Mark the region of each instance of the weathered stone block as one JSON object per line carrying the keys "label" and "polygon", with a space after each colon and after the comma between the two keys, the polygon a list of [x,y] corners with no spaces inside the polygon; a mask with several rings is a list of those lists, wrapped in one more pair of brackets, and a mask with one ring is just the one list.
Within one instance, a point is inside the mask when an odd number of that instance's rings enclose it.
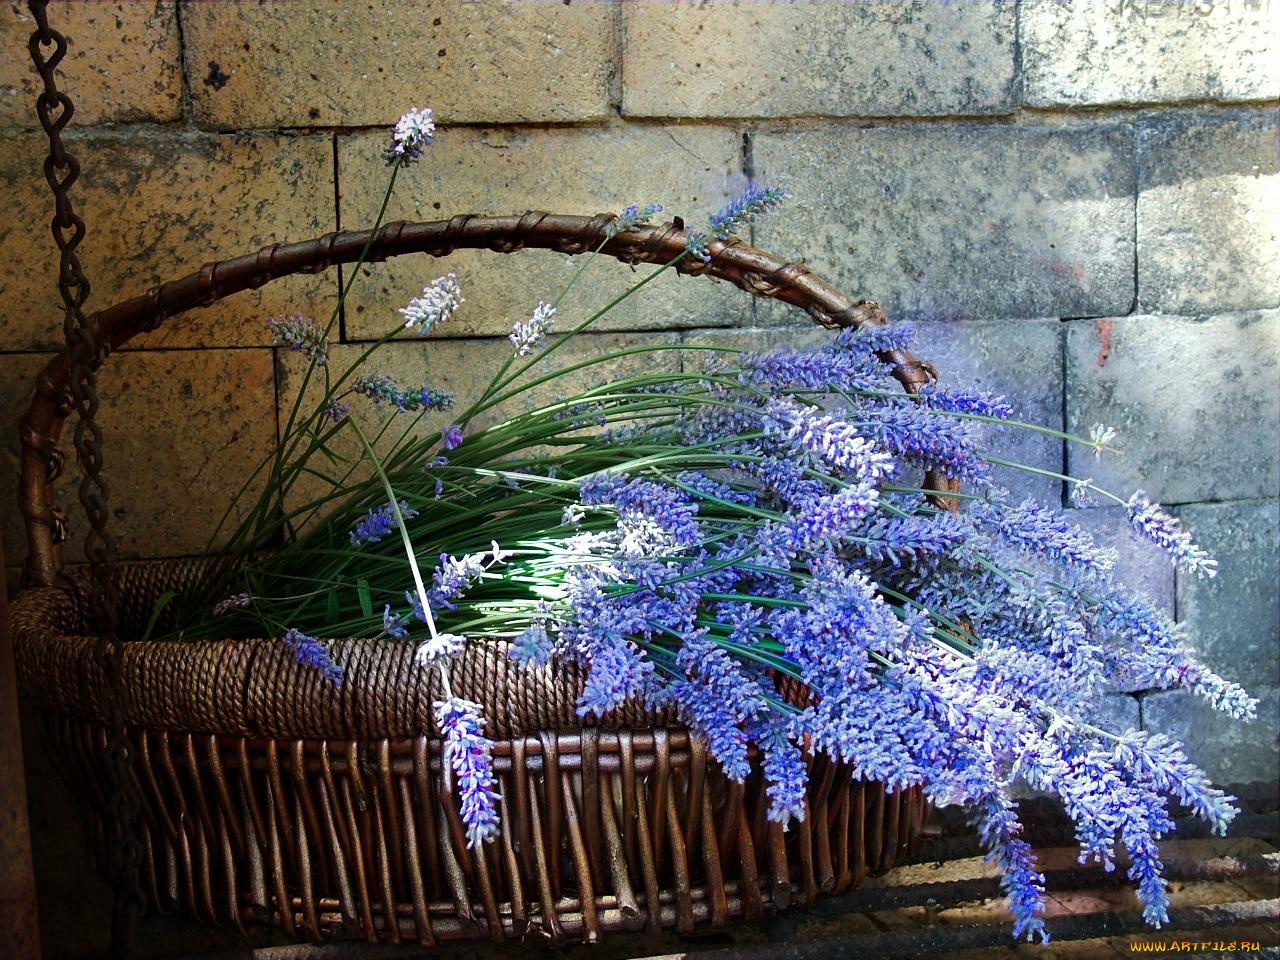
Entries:
{"label": "weathered stone block", "polygon": [[1178,573],[1178,618],[1187,625],[1190,645],[1199,652],[1204,662],[1222,676],[1245,685],[1275,682],[1280,676],[1280,506],[1273,500],[1247,503],[1194,504],[1178,508],[1176,513],[1200,544],[1219,560],[1219,574],[1210,580]]}
{"label": "weathered stone block", "polygon": [[[590,215],[634,203],[659,202],[667,207],[661,217],[682,214],[692,221],[722,204],[740,167],[741,141],[725,128],[625,128],[530,131],[454,129],[442,133],[420,164],[400,175],[387,217],[427,221],[465,213],[508,214],[534,209]],[[507,335],[514,320],[529,316],[540,299],[553,300],[573,276],[583,259],[546,251],[522,250],[502,257],[490,251],[459,250],[440,263],[415,256],[370,266],[354,287],[346,314],[348,337],[377,340],[399,323],[398,310],[428,282],[446,271],[457,271],[467,301],[441,334],[447,336]],[[654,329],[735,323],[750,313],[749,296],[731,286],[668,272],[597,322],[596,329]],[[342,223],[348,228],[371,226],[385,190],[386,175],[380,160],[381,136],[356,136],[339,140]],[[594,261],[563,303],[556,327],[563,330],[583,320],[656,268],[645,266],[632,269],[602,256]]]}
{"label": "weathered stone block", "polygon": [[1154,103],[1193,100],[1239,101],[1273,98],[1280,94],[1280,9],[1271,3],[1234,0],[1205,3],[1169,2],[1165,0],[1075,0],[1023,0],[1020,20],[1026,103],[1044,107],[1121,103]]}
{"label": "weathered stone block", "polygon": [[1280,399],[1275,388],[1275,371],[1280,360],[1280,311],[1220,315],[1203,319],[1157,316],[1071,321],[1067,336],[1067,400],[1068,430],[1086,435],[1094,423],[1103,423],[1119,431],[1115,443],[1124,453],[1103,455],[1096,460],[1088,449],[1072,445],[1067,449],[1071,474],[1090,478],[1123,498],[1142,487],[1152,499],[1175,503],[1274,496],[1280,479],[1275,440],[1280,419]]}
{"label": "weathered stone block", "polygon": [[783,208],[763,219],[754,231],[759,246],[801,257],[850,293],[879,299],[894,318],[949,319],[1074,316],[1127,311],[1132,304],[1134,264],[1132,130],[1125,126],[1042,128],[959,124],[848,129],[755,135],[754,162],[763,179],[785,183],[794,195]]}
{"label": "weathered stone block", "polygon": [[1140,125],[1138,140],[1139,185],[1138,202],[1138,306],[1141,311],[1168,313],[1264,308],[1280,305],[1280,153],[1280,115],[1274,109],[1221,112],[1202,111],[1146,120]]}
{"label": "weathered stone block", "polygon": [[[72,138],[85,168],[71,194],[88,227],[80,252],[93,288],[89,308],[97,310],[199,269],[205,262],[250,253],[272,242],[307,239],[334,228],[331,140],[327,137],[222,137],[135,133],[124,139],[106,136]],[[55,288],[58,255],[48,228],[53,206],[40,167],[44,146],[34,134],[0,139],[0,180],[8,199],[8,215],[0,223],[0,247],[8,267],[0,276],[0,342],[8,349],[42,349],[61,344],[63,313]],[[271,313],[303,311],[327,318],[337,286],[332,274],[291,277],[190,312],[133,343],[153,347],[263,344],[269,341],[262,319]]]}
{"label": "weathered stone block", "polygon": [[1015,79],[1015,11],[1013,3],[950,4],[926,3],[875,4],[811,2],[785,3],[725,2],[707,3],[623,3],[624,45],[623,113],[632,116],[693,117],[768,117],[805,115],[872,116],[975,115],[1011,109]]}
{"label": "weathered stone block", "polygon": [[1170,691],[1147,694],[1142,699],[1143,726],[1146,730],[1168,734],[1186,744],[1188,757],[1203,768],[1211,779],[1220,783],[1263,781],[1275,781],[1280,773],[1280,690],[1270,687],[1250,690],[1259,700],[1257,719],[1250,723],[1235,720],[1214,710],[1201,699],[1184,691]]}
{"label": "weathered stone block", "polygon": [[604,118],[609,111],[609,81],[613,69],[615,7],[611,4],[506,3],[493,0],[451,3],[440,0],[375,0],[355,6],[338,0],[296,0],[264,3],[187,3],[182,8],[192,102],[197,122],[221,129],[327,126],[390,126],[409,106],[430,106],[446,122],[523,122],[578,121]]}
{"label": "weathered stone block", "polygon": [[[1003,396],[1016,406],[1020,419],[1060,429],[1062,414],[1060,338],[1057,321],[1032,321],[1015,324],[989,323],[921,323],[917,325],[917,346],[913,352],[937,366],[942,386],[971,387]],[[829,341],[835,334],[811,324],[805,325],[800,312],[791,307],[792,320],[800,325],[759,329],[691,331],[685,335],[686,342],[728,345],[742,349],[763,351],[783,347],[815,347]],[[987,449],[1002,459],[1058,472],[1061,467],[1061,443],[1057,439],[1035,432],[1009,427],[987,429]],[[1056,480],[1005,467],[994,468],[995,478],[1017,498],[1034,497],[1054,507],[1061,502],[1061,484]]]}
{"label": "weathered stone block", "polygon": [[[73,0],[50,5],[49,25],[66,36],[69,50],[58,69],[58,86],[73,98],[76,126],[146,121],[163,122],[180,119],[182,112],[181,52],[175,0],[156,0],[150,3]],[[26,51],[25,43],[35,26],[25,2],[10,0],[0,5],[0,36],[4,37],[5,55],[0,61],[0,126],[38,127],[35,99],[43,87]]]}
{"label": "weathered stone block", "polygon": [[[203,552],[232,496],[275,443],[275,395],[270,350],[210,350],[200,353],[198,363],[188,351],[125,352],[111,357],[99,374],[100,422],[104,436],[104,469],[110,485],[111,529],[119,536],[121,558],[182,556]],[[68,467],[56,486],[56,502],[65,512],[70,525],[65,555],[69,563],[83,560],[82,546],[88,527],[76,493],[80,479],[68,424],[62,435]],[[0,408],[17,415],[28,403],[35,378],[47,357],[29,354],[0,356]],[[17,430],[5,430],[3,449],[4,470],[0,470],[0,496],[5,504],[15,504],[19,451]],[[4,539],[16,560],[25,554],[25,535],[16,509],[4,510]]]}
{"label": "weathered stone block", "polygon": [[1086,720],[1111,732],[1120,733],[1141,728],[1138,698],[1126,693],[1111,693],[1103,697],[1097,710]]}
{"label": "weathered stone block", "polygon": [[[513,348],[505,339],[466,340],[430,338],[415,342],[394,342],[385,345],[352,372],[350,379],[369,374],[390,374],[404,390],[427,385],[456,394],[456,404],[452,410],[423,416],[414,426],[412,436],[436,440],[445,426],[451,424],[479,398]],[[468,435],[528,410],[562,401],[606,381],[658,371],[680,369],[680,354],[676,351],[653,351],[607,360],[575,370],[550,383],[537,386],[476,416],[468,428]],[[530,372],[524,380],[645,345],[676,344],[677,334],[583,334],[546,356]],[[301,365],[295,355],[279,352],[281,426],[285,425],[301,387]],[[336,468],[320,455],[311,464],[336,481],[342,481],[350,466],[360,458],[362,447],[349,429],[338,435],[331,444],[332,451],[349,462]],[[346,398],[353,415],[370,437],[375,437],[391,415],[386,405],[375,406],[362,396]],[[334,485],[314,476],[301,479],[289,500],[302,503],[329,494]],[[330,368],[336,378],[358,359],[366,346],[340,345],[331,350]],[[409,415],[398,415],[402,423],[395,423],[373,444],[381,455],[386,455],[410,423]],[[303,415],[313,410],[323,394],[323,387],[313,378],[303,399]],[[359,480],[368,476],[368,466],[359,463],[350,475]]]}

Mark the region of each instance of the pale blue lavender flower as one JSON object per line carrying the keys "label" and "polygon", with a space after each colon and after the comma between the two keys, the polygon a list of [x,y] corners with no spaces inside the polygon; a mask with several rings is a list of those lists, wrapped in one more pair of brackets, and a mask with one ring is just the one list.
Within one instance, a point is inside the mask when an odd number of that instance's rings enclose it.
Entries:
{"label": "pale blue lavender flower", "polygon": [[765,187],[753,181],[749,183],[743,191],[729,200],[719,211],[709,217],[709,223],[713,235],[720,238],[726,238],[737,227],[755,222],[762,215],[777,208],[787,196],[784,190]]}
{"label": "pale blue lavender flower", "polygon": [[425,107],[421,109],[411,109],[398,120],[392,132],[392,143],[385,151],[384,158],[388,166],[408,166],[421,158],[424,148],[432,144],[435,132],[435,124],[432,110]]}
{"label": "pale blue lavender flower", "polygon": [[331,657],[325,644],[313,637],[307,635],[292,627],[284,636],[284,641],[290,646],[301,663],[319,672],[336,686],[340,686],[343,679],[343,670]]}
{"label": "pale blue lavender flower", "polygon": [[1147,498],[1142,490],[1137,490],[1127,502],[1129,521],[1133,530],[1165,551],[1180,568],[1207,578],[1215,577],[1217,570],[1217,561],[1206,551],[1194,543],[1190,535],[1177,520],[1163,511],[1158,503],[1154,503]]}
{"label": "pale blue lavender flower", "polygon": [[456,310],[464,301],[455,273],[449,273],[436,279],[424,287],[421,295],[410,300],[407,306],[400,309],[406,328],[417,326],[420,337],[451,318]]}
{"label": "pale blue lavender flower", "polygon": [[836,545],[850,535],[855,524],[870,514],[877,506],[879,492],[871,480],[863,480],[830,494],[814,498],[795,509],[787,526],[787,547],[792,550],[811,550],[819,547]]}
{"label": "pale blue lavender flower", "polygon": [[590,665],[576,709],[578,716],[601,718],[611,710],[644,693],[652,678],[653,666],[638,648],[615,634],[599,643],[590,658]]}
{"label": "pale blue lavender flower", "polygon": [[[370,509],[364,518],[359,521],[349,533],[351,546],[358,547],[365,543],[378,542],[396,527],[395,511],[389,503],[380,507]],[[397,502],[403,519],[409,519],[417,516],[417,511],[410,506],[407,501],[402,499]]]}
{"label": "pale blue lavender flower", "polygon": [[710,235],[688,229],[687,249],[691,255],[705,262],[710,260],[708,246],[713,238],[722,240],[728,238],[736,228],[755,222],[761,215],[776,208],[788,196],[783,190],[764,187],[752,181],[744,190],[732,198],[718,211],[709,217]]}
{"label": "pale blue lavender flower", "polygon": [[516,322],[508,338],[514,347],[517,356],[528,356],[543,345],[546,335],[550,330],[556,314],[556,307],[542,300],[529,320]]}
{"label": "pale blue lavender flower", "polygon": [[893,457],[874,448],[874,444],[851,423],[789,399],[774,398],[767,403],[764,413],[763,424],[766,431],[800,450],[811,454],[859,478],[882,479],[892,475],[897,467]]}
{"label": "pale blue lavender flower", "polygon": [[1013,416],[1013,407],[1002,397],[978,391],[963,389],[942,389],[933,384],[926,384],[915,395],[921,405],[934,410],[960,413],[1006,420]]}
{"label": "pale blue lavender flower", "polygon": [[442,735],[444,760],[452,774],[458,795],[461,818],[466,830],[469,847],[473,848],[496,837],[499,829],[498,800],[492,766],[492,742],[484,734],[485,721],[482,716],[480,705],[455,696],[435,703],[435,715]]}
{"label": "pale blue lavender flower", "polygon": [[639,224],[647,223],[654,214],[661,212],[664,208],[662,204],[648,203],[642,207],[636,204],[628,205],[619,217],[612,222],[607,229],[607,235],[611,237],[630,229]]}
{"label": "pale blue lavender flower", "polygon": [[807,806],[807,769],[801,750],[786,732],[785,724],[775,719],[760,739],[764,753],[762,769],[766,783],[766,795],[771,799],[767,815],[769,820],[781,823],[785,827],[793,817],[798,820],[805,819]]}
{"label": "pale blue lavender flower", "polygon": [[268,317],[265,322],[271,331],[273,346],[286,346],[294,351],[303,353],[318,366],[324,366],[328,359],[329,345],[323,329],[300,313],[296,313],[291,317]]}
{"label": "pale blue lavender flower", "polygon": [[684,638],[675,662],[686,677],[673,685],[675,700],[692,730],[704,739],[712,755],[717,759],[728,776],[741,783],[750,773],[746,725],[766,715],[769,709],[765,692],[757,680],[747,676],[738,662],[704,633],[699,633]]}
{"label": "pale blue lavender flower", "polygon": [[552,654],[552,641],[544,623],[535,621],[513,638],[507,653],[510,658],[525,667],[543,666],[550,662]]}
{"label": "pale blue lavender flower", "polygon": [[1101,576],[1111,571],[1115,562],[1114,552],[1098,549],[1089,534],[1074,525],[1061,514],[1029,499],[1014,507],[1001,503],[986,504],[970,509],[970,515],[979,518],[1009,544],[1024,552],[1041,554],[1050,559],[1087,574]]}

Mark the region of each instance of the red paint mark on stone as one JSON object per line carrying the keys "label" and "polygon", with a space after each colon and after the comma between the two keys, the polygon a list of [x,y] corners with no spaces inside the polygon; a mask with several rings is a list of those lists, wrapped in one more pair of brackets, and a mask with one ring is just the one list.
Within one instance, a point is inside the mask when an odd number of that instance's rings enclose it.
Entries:
{"label": "red paint mark on stone", "polygon": [[1097,319],[1096,323],[1100,340],[1100,347],[1097,359],[1097,365],[1101,367],[1105,366],[1112,349],[1113,320],[1108,319]]}

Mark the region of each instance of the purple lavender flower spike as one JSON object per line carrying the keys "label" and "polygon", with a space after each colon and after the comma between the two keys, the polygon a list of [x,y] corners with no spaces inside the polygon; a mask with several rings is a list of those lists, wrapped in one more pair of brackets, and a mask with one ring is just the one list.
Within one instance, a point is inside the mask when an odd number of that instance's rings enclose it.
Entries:
{"label": "purple lavender flower spike", "polygon": [[920,404],[930,409],[982,416],[997,419],[1006,420],[1012,417],[1014,412],[1013,407],[1002,397],[976,391],[961,389],[942,389],[933,384],[926,384],[916,395]]}
{"label": "purple lavender flower spike", "polygon": [[736,227],[754,222],[763,214],[776,208],[787,196],[785,191],[775,188],[767,188],[755,182],[751,182],[741,193],[731,199],[716,213],[708,219],[713,235],[722,239],[730,235]]}
{"label": "purple lavender flower spike", "polygon": [[601,642],[591,658],[590,668],[576,710],[579,716],[601,718],[611,710],[622,705],[628,700],[644,692],[653,671],[652,665],[634,645],[628,643],[615,635],[611,640]]}
{"label": "purple lavender flower spike", "polygon": [[773,399],[768,402],[764,414],[765,429],[799,449],[809,453],[857,477],[878,480],[892,475],[896,468],[893,458],[884,452],[875,450],[872,442],[861,434],[848,422],[787,399]]}
{"label": "purple lavender flower spike", "polygon": [[357,379],[353,385],[353,391],[369,398],[375,406],[385,402],[395,407],[398,412],[415,412],[419,410],[434,411],[443,411],[453,407],[454,395],[426,386],[408,392],[402,391],[390,375],[366,375]]}
{"label": "purple lavender flower spike", "polygon": [[915,343],[915,329],[911,323],[902,322],[893,324],[847,327],[840,331],[835,340],[834,349],[868,355],[901,349],[908,349]]}
{"label": "purple lavender flower spike", "polygon": [[628,205],[617,219],[608,227],[607,232],[610,237],[630,229],[638,224],[647,223],[653,215],[660,212],[664,209],[662,204],[649,203],[642,207],[636,204]]}
{"label": "purple lavender flower spike", "polygon": [[1097,548],[1089,534],[1078,528],[1059,513],[1028,499],[1015,508],[1000,504],[990,504],[972,509],[969,513],[995,529],[1003,539],[1018,549],[1030,553],[1038,552],[1057,562],[1095,576],[1105,575],[1112,570],[1115,560],[1113,553]]}
{"label": "purple lavender flower spike", "polygon": [[781,823],[785,828],[792,817],[802,821],[806,815],[808,774],[801,750],[786,733],[782,722],[774,721],[772,728],[761,740],[764,750],[763,773],[767,783],[766,792],[771,801],[767,816],[769,820]]}
{"label": "purple lavender flower spike", "polygon": [[[387,505],[369,510],[365,518],[359,521],[350,533],[351,546],[358,547],[365,543],[378,542],[396,526],[395,514],[391,505]],[[401,499],[398,504],[401,515],[406,519],[417,516],[417,511],[410,507],[407,501]]]}
{"label": "purple lavender flower spike", "polygon": [[1136,532],[1161,548],[1183,569],[1206,578],[1215,577],[1217,570],[1217,561],[1206,551],[1195,544],[1189,534],[1178,521],[1163,511],[1158,503],[1152,503],[1140,489],[1133,494],[1127,504],[1130,525]]}
{"label": "purple lavender flower spike", "polygon": [[865,480],[830,495],[814,498],[794,511],[788,530],[788,547],[793,550],[809,550],[838,543],[849,533],[851,528],[874,509],[878,500],[878,489],[869,481]]}
{"label": "purple lavender flower spike", "polygon": [[435,715],[442,735],[444,758],[455,780],[462,822],[466,828],[469,847],[473,848],[496,837],[499,829],[498,800],[494,787],[496,782],[492,769],[492,742],[484,734],[485,721],[479,704],[456,697],[434,703]]}
{"label": "purple lavender flower spike", "polygon": [[326,407],[324,413],[326,417],[334,423],[338,423],[346,419],[350,412],[350,406],[338,400],[334,399]]}
{"label": "purple lavender flower spike", "polygon": [[692,729],[706,741],[709,749],[729,777],[740,782],[749,775],[748,736],[743,726],[767,714],[768,709],[763,690],[758,682],[746,676],[733,658],[704,634],[685,637],[676,661],[688,678],[675,684],[676,700]]}
{"label": "purple lavender flower spike", "polygon": [[446,554],[440,554],[439,563],[432,576],[433,583],[428,592],[428,598],[432,608],[457,609],[453,601],[461,597],[475,581],[481,578],[486,569],[485,553],[475,553],[456,558]]}
{"label": "purple lavender flower spike", "polygon": [[458,447],[463,441],[463,430],[461,426],[457,424],[451,424],[443,429],[441,436],[441,443],[444,450],[452,450]]}
{"label": "purple lavender flower spike", "polygon": [[284,640],[292,649],[300,662],[322,674],[336,686],[340,686],[343,679],[343,669],[332,660],[326,646],[318,640],[303,633],[295,628],[291,628],[284,636]]}
{"label": "purple lavender flower spike", "polygon": [[386,634],[394,639],[403,639],[408,635],[407,618],[391,611],[390,605],[385,605],[383,619],[383,629]]}

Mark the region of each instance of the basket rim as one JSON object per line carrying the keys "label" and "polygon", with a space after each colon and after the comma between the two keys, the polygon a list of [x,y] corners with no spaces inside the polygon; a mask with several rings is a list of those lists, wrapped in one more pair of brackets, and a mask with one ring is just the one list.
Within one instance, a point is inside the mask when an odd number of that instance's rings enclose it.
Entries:
{"label": "basket rim", "polygon": [[[206,264],[198,270],[92,314],[106,348],[96,357],[79,357],[95,371],[110,353],[139,333],[150,331],[182,312],[296,273],[318,273],[334,265],[356,261],[367,248],[366,261],[372,263],[412,252],[442,257],[464,247],[506,253],[536,247],[574,255],[599,247],[602,254],[629,264],[668,262],[687,250],[688,234],[680,217],[661,225],[639,224],[618,233],[610,232],[617,214],[565,215],[533,211],[520,215],[495,216],[459,215],[446,220],[388,223],[376,231],[339,231],[305,241],[273,244],[252,253]],[[66,460],[58,446],[63,423],[70,410],[68,387],[71,360],[65,351],[52,357],[38,376],[35,394],[20,423],[22,455],[18,505],[28,535],[24,584],[55,584],[64,565],[61,546],[66,534],[66,518],[55,505],[52,487]],[[885,311],[875,301],[850,299],[802,263],[783,260],[730,237],[710,241],[708,262],[690,257],[675,265],[676,273],[725,280],[755,296],[780,300],[805,309],[816,323],[832,329],[886,323]],[[908,394],[937,379],[936,370],[904,349],[881,354]],[[932,487],[944,493],[955,488],[944,478],[932,477]]]}

